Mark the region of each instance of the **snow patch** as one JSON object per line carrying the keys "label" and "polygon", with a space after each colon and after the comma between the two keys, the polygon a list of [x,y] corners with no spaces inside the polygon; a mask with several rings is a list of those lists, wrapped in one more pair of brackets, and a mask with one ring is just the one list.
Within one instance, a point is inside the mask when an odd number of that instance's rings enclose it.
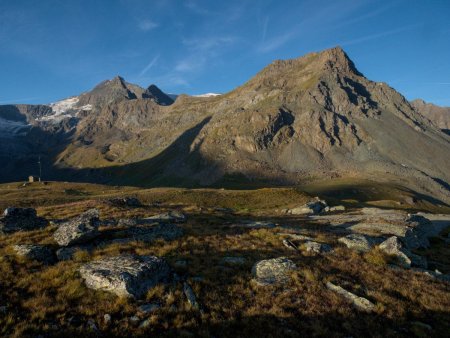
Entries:
{"label": "snow patch", "polygon": [[192,95],[195,97],[212,97],[219,96],[222,94],[214,93],[207,93],[203,94],[197,95]]}
{"label": "snow patch", "polygon": [[29,130],[32,126],[24,122],[20,121],[14,121],[5,119],[0,117],[0,136],[4,137],[19,136],[25,136]]}
{"label": "snow patch", "polygon": [[74,106],[78,103],[79,99],[78,97],[71,97],[66,99],[49,104],[53,111],[55,116],[57,116],[63,114],[69,110],[74,108]]}

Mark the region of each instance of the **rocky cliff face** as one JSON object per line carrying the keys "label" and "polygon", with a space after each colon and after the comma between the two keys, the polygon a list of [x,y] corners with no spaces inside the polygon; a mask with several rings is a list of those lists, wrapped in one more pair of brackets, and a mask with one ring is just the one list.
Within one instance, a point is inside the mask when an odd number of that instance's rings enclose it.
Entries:
{"label": "rocky cliff face", "polygon": [[417,111],[432,121],[435,125],[448,134],[450,134],[450,107],[441,107],[424,101],[420,99],[416,99],[411,102],[411,104],[414,108]]}
{"label": "rocky cliff face", "polygon": [[450,158],[442,154],[450,154],[450,138],[413,107],[404,97],[386,84],[373,82],[363,76],[341,48],[334,48],[318,53],[313,53],[297,59],[273,62],[245,84],[224,95],[209,97],[190,97],[182,94],[172,105],[152,87],[140,93],[121,78],[102,83],[91,92],[80,96],[76,106],[92,108],[79,121],[64,149],[57,154],[55,162],[59,168],[75,168],[112,182],[143,185],[185,182],[211,184],[228,175],[242,175],[249,179],[267,179],[273,182],[292,184],[307,179],[333,176],[384,177],[437,194],[442,199],[449,199],[448,184],[450,180]]}

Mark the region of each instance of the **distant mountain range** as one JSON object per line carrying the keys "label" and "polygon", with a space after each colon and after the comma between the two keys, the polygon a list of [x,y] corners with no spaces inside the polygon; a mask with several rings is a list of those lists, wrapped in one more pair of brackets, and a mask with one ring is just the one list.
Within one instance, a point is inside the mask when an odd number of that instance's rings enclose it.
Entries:
{"label": "distant mountain range", "polygon": [[291,60],[273,62],[246,83],[228,93],[193,96],[164,94],[155,84],[145,89],[127,82],[121,76],[101,83],[91,91],[48,105],[0,105],[0,161],[5,164],[0,173],[0,181],[23,180],[27,175],[36,173],[36,159],[40,154],[44,167],[44,179],[58,179],[147,186],[162,185],[221,185],[230,180],[252,181],[261,179],[269,184],[290,184],[327,177],[357,177],[391,181],[432,196],[445,202],[450,202],[450,161],[449,110],[418,101],[409,102],[400,94],[386,84],[365,79],[342,49],[338,47]]}

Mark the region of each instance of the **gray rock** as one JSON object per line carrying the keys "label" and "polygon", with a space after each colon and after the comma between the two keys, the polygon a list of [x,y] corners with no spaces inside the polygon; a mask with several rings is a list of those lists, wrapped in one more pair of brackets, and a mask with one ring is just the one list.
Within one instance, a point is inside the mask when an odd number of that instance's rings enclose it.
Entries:
{"label": "gray rock", "polygon": [[345,206],[341,205],[337,205],[339,206],[334,206],[329,208],[329,212],[345,211],[346,210]]}
{"label": "gray rock", "polygon": [[268,229],[276,227],[276,224],[271,222],[265,221],[257,221],[249,220],[245,220],[237,224],[233,224],[232,227],[241,227],[253,229],[261,229],[266,228]]}
{"label": "gray rock", "polygon": [[61,246],[67,246],[71,245],[84,243],[88,242],[93,239],[99,235],[98,229],[99,223],[99,213],[97,209],[90,209],[81,215],[61,224],[55,232],[53,236],[56,242]]}
{"label": "gray rock", "polygon": [[303,244],[305,248],[306,252],[317,254],[326,253],[331,251],[333,249],[327,244],[325,244],[312,241],[308,241]]}
{"label": "gray rock", "polygon": [[138,224],[138,220],[133,218],[128,218],[126,219],[120,219],[117,221],[117,225],[120,226],[129,226],[127,227],[136,226]]}
{"label": "gray rock", "polygon": [[8,311],[8,307],[6,306],[0,306],[0,314],[6,314]]}
{"label": "gray rock", "polygon": [[292,233],[277,233],[277,235],[287,238],[291,240],[300,241],[313,241],[313,238],[310,237],[305,235]]}
{"label": "gray rock", "polygon": [[186,282],[184,282],[183,285],[183,291],[191,307],[196,310],[200,310],[200,306],[198,302],[197,301],[195,294],[191,286]]}
{"label": "gray rock", "polygon": [[425,258],[414,254],[409,251],[396,236],[391,236],[386,240],[379,245],[380,250],[390,255],[395,256],[398,265],[402,267],[407,268],[414,266],[426,269],[427,267],[427,263]]}
{"label": "gray rock", "polygon": [[226,256],[221,259],[221,261],[223,264],[232,265],[240,265],[245,264],[246,260],[244,257],[238,257],[230,256]]}
{"label": "gray rock", "polygon": [[141,319],[137,316],[133,316],[129,318],[129,321],[135,324],[139,322],[140,320]]}
{"label": "gray rock", "polygon": [[80,267],[80,273],[86,284],[89,288],[108,291],[112,292],[119,296],[139,298],[158,283],[170,280],[171,269],[164,259],[153,256],[119,255],[121,256],[109,257],[88,263]]}
{"label": "gray rock", "polygon": [[181,223],[186,221],[187,219],[186,215],[179,211],[168,211],[170,212],[163,213],[149,217],[142,219],[142,221],[147,222],[155,221],[158,222],[164,222]]}
{"label": "gray rock", "polygon": [[284,246],[292,250],[296,250],[297,252],[298,248],[297,245],[293,243],[290,239],[286,238],[285,240],[284,238],[282,242]]}
{"label": "gray rock", "polygon": [[425,214],[409,215],[404,211],[373,208],[362,208],[359,213],[343,213],[337,214],[316,216],[312,215],[308,217],[319,224],[328,225],[334,227],[344,228],[352,232],[372,236],[398,236],[408,249],[425,248],[429,246],[429,237],[437,236],[443,229],[450,226],[450,216],[441,214]]}
{"label": "gray rock", "polygon": [[146,304],[139,306],[138,311],[139,309],[139,312],[146,315],[156,311],[160,309],[160,305],[155,303],[148,303],[150,304]]}
{"label": "gray rock", "polygon": [[[412,268],[411,270],[422,273],[427,276],[431,278],[434,278],[449,282],[450,282],[450,274],[445,275],[440,272],[441,271],[435,270],[435,271],[423,269],[421,268]],[[393,265],[392,268],[394,268]]]}
{"label": "gray rock", "polygon": [[399,241],[398,237],[394,236],[392,236],[380,244],[379,247],[382,251],[389,255],[395,256],[397,264],[403,267],[408,268],[411,266],[411,260],[405,252],[404,252],[402,243]]}
{"label": "gray rock", "polygon": [[365,235],[359,234],[351,234],[344,237],[339,238],[338,241],[344,244],[349,248],[358,251],[362,252],[366,252],[370,250],[377,242],[375,239]]}
{"label": "gray rock", "polygon": [[324,209],[328,207],[327,202],[316,197],[314,201],[311,201],[299,207],[290,210],[287,212],[293,215],[302,215],[317,214],[323,211],[324,211]]}
{"label": "gray rock", "polygon": [[139,328],[146,328],[150,326],[151,324],[151,323],[150,319],[146,319],[144,320],[140,323]]}
{"label": "gray rock", "polygon": [[107,325],[109,325],[110,324],[112,319],[110,314],[105,314],[103,318],[104,319],[104,323]]}
{"label": "gray rock", "polygon": [[13,248],[17,255],[31,260],[35,260],[47,264],[51,264],[55,262],[55,255],[53,251],[48,247],[43,245],[25,244],[15,245],[14,244]]}
{"label": "gray rock", "polygon": [[284,257],[280,257],[272,259],[262,260],[254,264],[252,269],[252,273],[257,284],[263,286],[275,284],[279,284],[286,283],[289,279],[289,274],[292,270],[296,269],[296,265],[290,260]]}
{"label": "gray rock", "polygon": [[10,207],[5,209],[3,215],[4,215],[3,219],[0,219],[0,233],[6,234],[15,232],[20,231],[28,231],[32,230],[41,229],[48,225],[48,221],[44,218],[38,217],[35,209],[29,208],[20,208]]}
{"label": "gray rock", "polygon": [[328,289],[335,292],[340,295],[346,299],[356,308],[362,311],[368,312],[372,312],[375,308],[375,305],[367,299],[362,297],[360,297],[346,290],[341,287],[334,284],[330,282],[327,282],[326,285]]}

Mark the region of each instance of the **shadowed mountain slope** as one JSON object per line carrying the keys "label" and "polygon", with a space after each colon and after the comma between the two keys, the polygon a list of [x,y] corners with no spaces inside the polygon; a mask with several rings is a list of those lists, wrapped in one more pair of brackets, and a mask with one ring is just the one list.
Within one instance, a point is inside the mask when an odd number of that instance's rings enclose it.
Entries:
{"label": "shadowed mountain slope", "polygon": [[245,84],[224,95],[209,97],[193,97],[182,95],[168,107],[156,99],[139,98],[120,77],[99,85],[88,95],[83,94],[78,105],[99,103],[97,107],[80,120],[69,143],[57,156],[55,162],[58,168],[76,168],[80,170],[92,170],[114,183],[125,182],[136,185],[151,185],[161,181],[169,185],[188,180],[200,184],[213,184],[230,175],[238,175],[248,180],[264,180],[278,184],[293,184],[304,181],[337,176],[376,178],[395,181],[446,201],[450,200],[448,185],[450,179],[450,138],[419,112],[400,94],[386,84],[367,80],[341,48],[337,47],[318,53],[312,53],[297,59],[273,62]]}

